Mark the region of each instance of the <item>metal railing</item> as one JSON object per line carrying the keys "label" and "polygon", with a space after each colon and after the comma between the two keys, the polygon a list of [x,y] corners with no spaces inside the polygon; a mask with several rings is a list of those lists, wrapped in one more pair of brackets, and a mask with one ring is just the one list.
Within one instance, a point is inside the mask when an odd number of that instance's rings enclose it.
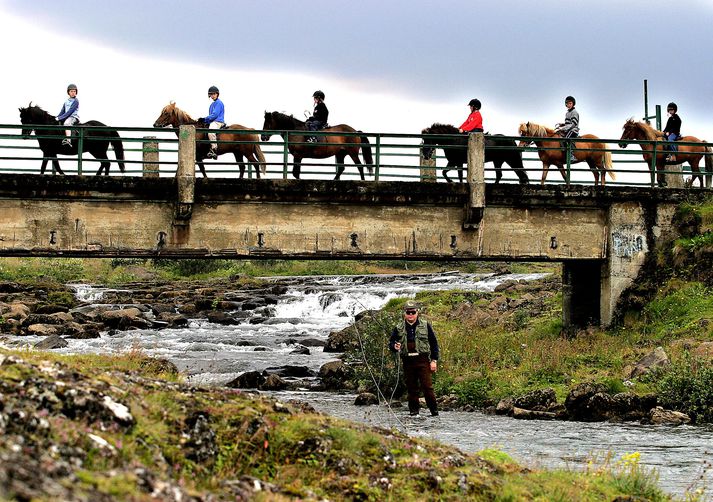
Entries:
{"label": "metal railing", "polygon": [[[377,181],[416,181],[445,182],[443,171],[450,168],[441,144],[444,140],[463,143],[447,147],[453,150],[463,149],[463,157],[467,157],[467,145],[464,136],[376,133],[347,133],[290,131],[231,130],[237,137],[246,136],[244,140],[226,140],[219,130],[217,140],[222,150],[257,145],[265,157],[265,177],[273,179],[291,179],[295,164],[292,148],[312,149],[322,147],[324,138],[331,136],[350,138],[367,137],[372,161],[366,163],[363,149],[359,148],[358,157],[363,164],[366,179]],[[159,177],[175,176],[178,160],[179,139],[173,129],[122,127],[43,126],[44,131],[72,129],[75,145],[83,150],[87,142],[110,139],[109,133],[119,132],[123,147],[125,171],[121,174],[117,168],[116,153],[110,146],[107,153],[110,163],[110,175]],[[680,179],[682,183],[667,183],[671,186],[682,185],[685,177],[697,174],[674,167],[657,165],[668,142],[609,139],[586,139],[602,146],[586,152],[611,152],[616,181],[607,177],[606,185],[656,186],[659,173],[671,179]],[[52,172],[52,158],[43,156],[37,140],[53,138],[48,132],[22,137],[20,125],[0,125],[0,172],[39,174],[41,162],[47,160],[48,174]],[[532,183],[539,183],[543,172],[538,152],[552,150],[582,152],[575,147],[581,138],[557,138],[561,146],[556,148],[516,147],[522,154],[524,169]],[[553,165],[545,181],[549,184],[594,184],[594,177],[586,161],[573,164],[567,162],[564,167],[565,177]],[[99,162],[88,151],[77,155],[57,155],[63,173],[70,175],[93,175],[98,169]],[[324,179],[336,176],[337,161],[332,157],[320,159],[304,158],[301,163],[300,178],[305,179]],[[226,153],[214,160],[202,159],[209,177],[234,178],[240,176],[239,165],[232,154]],[[702,155],[699,174],[704,175],[705,186],[710,188],[712,175],[713,158],[710,150]],[[346,155],[342,179],[359,179],[359,174],[350,156]],[[653,170],[644,160],[642,148],[651,144],[661,155],[653,158]],[[502,168],[502,182],[515,184],[519,181],[514,170],[505,164]],[[260,166],[243,157],[246,178],[255,178]],[[485,182],[495,182],[498,173],[491,162],[485,165]],[[504,137],[500,140],[532,142],[543,138]],[[270,141],[249,140],[246,135],[258,135],[271,134]],[[423,158],[423,146],[436,148],[431,159]],[[199,151],[208,151],[208,138],[196,141]],[[486,153],[512,148],[504,146],[486,146]],[[306,135],[318,137],[317,143],[307,143]],[[465,161],[462,165],[464,177],[468,167]],[[620,143],[633,146],[625,149],[618,147]],[[456,171],[450,171],[449,178],[457,177]],[[695,144],[678,141],[679,146]],[[208,133],[203,128],[197,133]]]}

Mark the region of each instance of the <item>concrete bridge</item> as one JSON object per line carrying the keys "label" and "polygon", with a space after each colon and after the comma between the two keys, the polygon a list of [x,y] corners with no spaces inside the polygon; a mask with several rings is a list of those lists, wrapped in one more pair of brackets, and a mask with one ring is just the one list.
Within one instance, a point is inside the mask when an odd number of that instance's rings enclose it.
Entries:
{"label": "concrete bridge", "polygon": [[488,260],[517,261],[553,261],[562,263],[564,287],[563,316],[565,325],[610,324],[621,293],[635,280],[646,256],[669,227],[676,207],[683,199],[710,194],[708,190],[662,189],[621,187],[513,185],[486,185],[483,180],[483,135],[472,135],[467,184],[339,181],[196,179],[192,149],[179,150],[179,166],[176,178],[53,176],[0,174],[0,256],[221,258],[226,259],[391,259],[446,261]]}

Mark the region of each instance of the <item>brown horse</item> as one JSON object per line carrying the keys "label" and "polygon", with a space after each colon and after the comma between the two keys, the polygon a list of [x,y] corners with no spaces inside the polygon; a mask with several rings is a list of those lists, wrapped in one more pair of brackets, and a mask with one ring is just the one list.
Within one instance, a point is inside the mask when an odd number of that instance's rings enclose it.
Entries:
{"label": "brown horse", "polygon": [[[640,143],[644,158],[653,176],[654,166],[664,168],[666,164],[666,156],[670,151],[665,150],[667,142],[663,132],[657,130],[645,122],[638,122],[630,117],[623,126],[623,133],[620,140],[643,140],[647,143]],[[709,185],[713,171],[713,157],[705,154],[713,152],[713,148],[704,144],[699,145],[679,144],[676,154],[676,160],[668,164],[681,164],[687,161],[690,166],[692,173],[699,173],[699,163],[704,156]],[[707,143],[693,136],[684,136],[679,141],[686,143]],[[662,169],[657,174],[657,179],[659,186],[666,186],[664,173]],[[702,174],[693,174],[692,183],[698,179],[702,188],[704,182]],[[628,143],[622,142],[618,145],[625,149]],[[655,166],[652,161],[655,157]]]}
{"label": "brown horse", "polygon": [[[544,184],[550,165],[555,165],[559,170],[565,181],[569,184],[565,167],[567,163],[565,144],[562,137],[555,130],[530,122],[520,124],[519,129],[520,136],[528,138],[544,138],[542,139],[529,139],[520,141],[519,146],[523,147],[532,142],[539,148],[538,154],[543,166],[541,184]],[[572,151],[576,162],[586,162],[594,174],[595,185],[599,185],[601,176],[601,186],[605,185],[605,175],[609,175],[611,179],[615,179],[615,175],[612,171],[612,162],[611,153],[605,150],[606,144],[599,142],[585,141],[589,139],[600,139],[592,134],[578,136],[578,141],[573,142]]]}
{"label": "brown horse", "polygon": [[[266,161],[263,153],[258,143],[260,139],[258,134],[233,133],[229,131],[251,131],[255,130],[237,124],[233,124],[222,130],[217,130],[218,138],[217,156],[232,152],[240,168],[240,178],[244,178],[245,168],[244,156],[254,167],[258,178],[266,172]],[[205,127],[203,122],[198,122],[176,106],[174,102],[169,102],[162,110],[159,116],[154,123],[153,127],[172,127],[176,129],[176,135],[180,125],[197,125],[197,127]],[[196,161],[203,176],[207,177],[203,161],[207,156],[210,147],[206,131],[196,131]]]}
{"label": "brown horse", "polygon": [[[360,147],[370,175],[373,171],[371,147],[367,137],[363,135],[350,135],[346,136],[328,135],[318,136],[316,143],[307,143],[306,138],[314,135],[309,132],[302,134],[289,134],[288,150],[293,156],[294,160],[293,169],[293,176],[299,180],[301,169],[301,162],[303,158],[323,159],[335,156],[337,168],[335,180],[338,180],[345,169],[344,160],[348,154],[359,170],[361,180],[365,179],[362,163],[359,158]],[[262,140],[267,142],[271,136],[270,131],[305,131],[305,123],[289,115],[274,111],[275,112],[265,112],[265,119],[263,127]],[[322,129],[325,132],[361,133],[347,125],[342,124]]]}

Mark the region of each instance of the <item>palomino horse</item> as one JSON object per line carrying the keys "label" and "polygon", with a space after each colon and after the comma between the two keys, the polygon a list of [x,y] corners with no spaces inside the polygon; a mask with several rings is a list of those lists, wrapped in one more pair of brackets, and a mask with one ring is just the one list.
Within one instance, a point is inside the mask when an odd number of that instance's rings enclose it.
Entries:
{"label": "palomino horse", "polygon": [[[640,144],[644,158],[653,176],[655,166],[665,168],[666,163],[665,157],[669,152],[663,149],[667,143],[663,133],[644,122],[638,122],[630,117],[623,126],[623,133],[620,140],[644,140],[648,142]],[[705,145],[694,145],[680,144],[676,153],[676,161],[668,164],[681,164],[688,161],[692,172],[699,173],[699,163],[701,159],[705,155],[705,163],[709,185],[713,168],[713,156],[704,154],[713,152],[712,148]],[[679,141],[695,143],[707,143],[692,136],[684,136]],[[656,174],[659,186],[666,186],[664,173],[660,171]],[[692,176],[692,184],[697,178],[703,188],[703,175],[696,174]],[[627,143],[623,142],[618,145],[622,148],[626,148]],[[654,167],[652,163],[655,155],[656,163]],[[655,145],[653,141],[660,142]]]}
{"label": "palomino horse", "polygon": [[[373,171],[371,146],[366,136],[345,136],[329,135],[319,136],[316,143],[306,143],[306,137],[313,136],[309,131],[304,134],[289,134],[288,150],[294,157],[293,176],[298,180],[300,176],[302,158],[322,159],[335,156],[337,168],[335,180],[338,180],[345,169],[344,160],[348,154],[359,170],[361,180],[365,179],[363,168],[359,156],[360,147],[370,175]],[[296,119],[292,116],[275,111],[273,112],[265,112],[262,141],[268,141],[271,136],[270,131],[305,131],[305,122]],[[323,129],[326,132],[338,132],[361,133],[346,124],[341,124]]]}
{"label": "palomino horse", "polygon": [[[256,134],[230,132],[234,131],[251,131],[255,130],[238,124],[233,124],[224,129],[215,130],[219,137],[217,152],[218,156],[232,152],[240,168],[240,178],[244,178],[245,168],[244,156],[254,167],[258,178],[266,172],[266,160],[258,143],[260,137]],[[169,102],[162,110],[159,116],[154,123],[154,127],[173,127],[178,135],[179,125],[195,125],[199,128],[206,127],[204,123],[193,119],[185,112],[176,106],[174,102]],[[196,131],[196,161],[203,176],[207,177],[203,161],[207,156],[210,146],[206,131]]]}
{"label": "palomino horse", "polygon": [[[440,135],[432,137],[424,138],[423,155],[425,159],[430,159],[437,146],[442,148],[448,162],[446,168],[441,172],[448,183],[452,181],[446,174],[450,169],[457,168],[459,181],[463,183],[463,166],[467,161],[467,146],[468,136],[459,133],[457,128],[451,125],[435,123],[430,127],[422,130],[422,135]],[[510,139],[506,139],[501,135],[495,135],[485,134],[485,157],[484,162],[493,162],[496,172],[496,178],[495,183],[499,183],[502,177],[502,164],[506,163],[515,171],[521,184],[527,184],[529,180],[522,161],[521,149],[517,148],[515,141]]]}
{"label": "palomino horse", "polygon": [[[66,138],[63,128],[45,128],[41,126],[56,126],[60,125],[56,118],[38,106],[34,106],[30,103],[27,108],[19,108],[22,126],[22,136],[28,137],[34,129],[43,157],[40,174],[44,174],[48,161],[52,159],[52,164],[57,173],[64,174],[59,165],[57,155],[78,155],[79,138],[76,134],[72,136],[72,145],[65,145],[61,142]],[[84,123],[82,146],[82,152],[87,152],[100,161],[100,167],[96,174],[109,174],[110,162],[107,155],[108,147],[112,145],[122,174],[125,169],[123,144],[117,131],[92,129],[95,127],[108,127],[101,122],[92,120]]]}
{"label": "palomino horse", "polygon": [[[522,148],[533,141],[538,148],[538,154],[543,166],[541,184],[544,184],[550,165],[555,165],[559,170],[565,180],[569,183],[565,169],[567,162],[565,144],[562,137],[555,130],[530,122],[520,124],[519,129],[520,136],[533,139],[522,140],[519,144]],[[588,139],[600,139],[596,136],[588,134],[578,137],[571,148],[576,162],[585,161],[593,172],[596,186],[600,183],[600,173],[601,175],[601,186],[605,185],[605,175],[609,175],[611,179],[615,179],[615,175],[612,171],[612,160],[610,151],[605,151],[606,143],[586,141]]]}

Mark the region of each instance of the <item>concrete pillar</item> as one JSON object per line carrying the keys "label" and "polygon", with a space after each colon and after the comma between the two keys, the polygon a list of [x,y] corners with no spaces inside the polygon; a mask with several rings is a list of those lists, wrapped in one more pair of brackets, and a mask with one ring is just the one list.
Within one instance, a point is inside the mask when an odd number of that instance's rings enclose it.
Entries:
{"label": "concrete pillar", "polygon": [[671,164],[665,166],[665,178],[668,188],[684,188],[685,184],[682,172],[682,164]]}
{"label": "concrete pillar", "polygon": [[179,131],[178,163],[178,167],[176,175],[177,181],[177,207],[175,219],[181,221],[187,221],[191,217],[195,191],[195,150],[196,146],[195,137],[195,126],[191,125],[181,125]]}
{"label": "concrete pillar", "polygon": [[159,154],[158,143],[155,136],[145,136],[143,139],[143,146],[142,150],[143,156],[142,161],[143,159],[143,176],[149,178],[159,178]]}
{"label": "concrete pillar", "polygon": [[485,206],[485,189],[484,166],[484,133],[472,133],[468,135],[468,166],[467,175],[469,190],[469,201],[466,209],[467,215],[463,227],[466,228],[478,228],[480,222],[482,218]]}
{"label": "concrete pillar", "polygon": [[563,262],[562,272],[563,296],[563,327],[567,333],[590,325],[598,326],[601,322],[600,313],[600,301],[602,266],[601,261],[591,260],[568,260]]}
{"label": "concrete pillar", "polygon": [[436,161],[435,148],[433,152],[430,159],[426,159],[423,154],[423,147],[419,148],[420,166],[420,180],[424,182],[437,182]]}

